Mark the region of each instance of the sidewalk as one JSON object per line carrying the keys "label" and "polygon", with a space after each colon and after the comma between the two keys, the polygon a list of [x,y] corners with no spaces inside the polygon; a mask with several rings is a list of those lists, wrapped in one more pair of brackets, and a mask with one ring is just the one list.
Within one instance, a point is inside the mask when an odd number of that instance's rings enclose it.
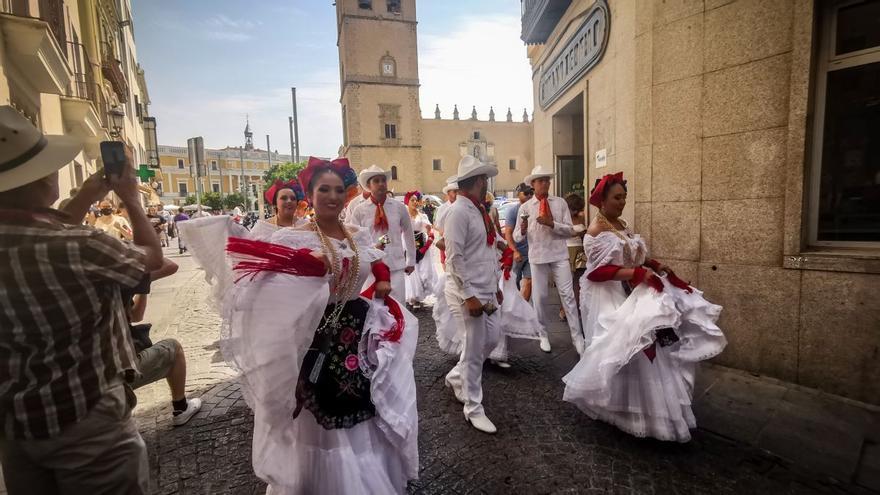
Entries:
{"label": "sidewalk", "polygon": [[817,475],[824,475],[845,483],[850,483],[880,492],[880,407],[871,406],[789,383],[711,364],[703,364],[698,375],[694,401],[694,409],[700,429],[762,449],[799,468]]}

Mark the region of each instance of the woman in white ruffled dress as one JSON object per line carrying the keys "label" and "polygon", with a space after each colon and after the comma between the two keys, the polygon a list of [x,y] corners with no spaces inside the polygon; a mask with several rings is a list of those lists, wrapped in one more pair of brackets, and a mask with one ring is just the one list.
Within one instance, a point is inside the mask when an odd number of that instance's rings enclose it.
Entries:
{"label": "woman in white ruffled dress", "polygon": [[[268,483],[270,494],[350,494],[405,493],[407,481],[418,476],[416,391],[412,363],[419,325],[413,315],[390,297],[390,273],[381,260],[384,255],[366,230],[339,222],[338,216],[345,203],[346,181],[356,177],[344,159],[328,162],[312,158],[299,176],[301,183],[308,185],[308,196],[315,209],[315,221],[296,228],[280,228],[271,235],[269,242],[231,237],[225,245],[233,261],[210,265],[214,256],[203,257],[206,271],[218,285],[227,284],[221,305],[224,324],[220,346],[229,365],[238,370],[245,399],[254,412],[253,466],[257,475]],[[363,294],[357,294],[371,273],[376,282]],[[201,249],[208,251],[214,247],[202,244]]]}
{"label": "woman in white ruffled dress", "polygon": [[276,214],[268,219],[259,219],[251,229],[251,239],[268,240],[274,232],[280,228],[298,226],[306,223],[305,212],[308,205],[305,200],[305,194],[302,187],[296,179],[285,181],[278,179],[265,191],[264,196],[266,203],[275,207]]}
{"label": "woman in white ruffled dress", "polygon": [[405,193],[404,201],[408,209],[416,241],[416,247],[417,251],[415,268],[405,279],[406,301],[414,307],[419,307],[431,294],[437,278],[436,270],[432,256],[434,236],[431,224],[426,214],[421,211],[421,194],[418,190]]}
{"label": "woman in white ruffled dress", "polygon": [[583,240],[588,267],[581,281],[580,305],[587,347],[576,366],[563,379],[565,385],[564,400],[574,403],[591,418],[605,421],[637,437],[652,437],[660,440],[687,442],[696,423],[691,406],[696,364],[719,354],[726,346],[726,339],[716,323],[722,308],[705,300],[701,292],[682,281],[668,267],[648,258],[644,240],[629,229],[620,217],[626,204],[626,183],[621,173],[603,176],[591,195],[589,202],[600,209]]}

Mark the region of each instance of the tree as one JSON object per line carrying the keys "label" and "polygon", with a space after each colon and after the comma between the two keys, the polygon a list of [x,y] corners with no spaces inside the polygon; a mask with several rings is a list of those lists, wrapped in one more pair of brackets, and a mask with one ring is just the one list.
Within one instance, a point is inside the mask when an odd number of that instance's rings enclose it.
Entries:
{"label": "tree", "polygon": [[237,207],[245,208],[245,200],[242,194],[235,192],[226,195],[223,199],[223,205],[227,210],[231,210]]}
{"label": "tree", "polygon": [[211,207],[213,211],[219,211],[223,209],[223,201],[220,196],[220,193],[214,192],[206,192],[201,195],[202,205]]}
{"label": "tree", "polygon": [[283,181],[287,181],[296,177],[299,172],[306,166],[306,160],[298,163],[287,162],[282,164],[276,164],[266,171],[263,176],[264,183],[263,188],[263,193],[274,184],[276,179],[280,179]]}

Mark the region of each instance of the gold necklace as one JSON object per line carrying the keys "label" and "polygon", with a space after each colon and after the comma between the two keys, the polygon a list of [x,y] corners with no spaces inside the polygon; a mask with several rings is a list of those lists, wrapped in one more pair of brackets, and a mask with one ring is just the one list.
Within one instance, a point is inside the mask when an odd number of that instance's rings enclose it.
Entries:
{"label": "gold necklace", "polygon": [[339,225],[354,253],[353,262],[345,280],[343,282],[342,262],[331,242],[315,221],[311,224],[318,234],[323,247],[323,251],[330,261],[331,274],[333,278],[331,291],[338,297],[330,314],[325,319],[325,323],[317,330],[335,326],[341,316],[345,305],[354,293],[356,283],[359,277],[359,251],[350,234],[340,221]]}
{"label": "gold necklace", "polygon": [[[611,229],[611,233],[620,238],[623,242],[623,248],[626,252],[628,256],[632,257],[632,249],[629,244],[629,237],[625,235],[615,227],[613,222],[606,217],[602,210],[600,210],[596,215],[596,219],[602,224]],[[620,223],[625,230],[627,227],[626,222],[621,218],[619,218]]]}

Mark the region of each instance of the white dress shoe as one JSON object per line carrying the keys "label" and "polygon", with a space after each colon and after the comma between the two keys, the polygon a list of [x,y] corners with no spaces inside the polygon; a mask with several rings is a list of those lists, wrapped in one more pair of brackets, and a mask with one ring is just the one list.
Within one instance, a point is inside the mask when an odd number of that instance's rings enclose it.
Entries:
{"label": "white dress shoe", "polygon": [[447,379],[445,381],[445,385],[447,388],[451,388],[457,401],[464,405],[465,401],[463,396],[461,388],[454,385]]}
{"label": "white dress shoe", "polygon": [[540,348],[543,352],[547,352],[547,353],[551,352],[551,346],[548,337],[541,337],[540,340]]}
{"label": "white dress shoe", "polygon": [[473,427],[479,431],[489,434],[494,434],[497,432],[497,428],[495,426],[487,416],[483,415],[479,415],[477,416],[469,417],[465,417],[466,421]]}
{"label": "white dress shoe", "polygon": [[512,368],[509,362],[504,361],[490,360],[490,363],[499,368],[506,369]]}

